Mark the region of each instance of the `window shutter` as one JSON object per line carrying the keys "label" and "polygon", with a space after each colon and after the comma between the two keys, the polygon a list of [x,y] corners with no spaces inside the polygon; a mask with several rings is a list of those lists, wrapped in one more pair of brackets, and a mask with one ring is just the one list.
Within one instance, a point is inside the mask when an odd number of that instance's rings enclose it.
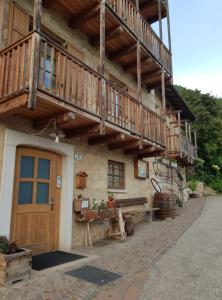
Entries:
{"label": "window shutter", "polygon": [[13,3],[11,5],[9,23],[9,29],[8,44],[14,43],[15,42],[19,39],[26,35],[29,31],[29,16],[25,11],[18,7]]}

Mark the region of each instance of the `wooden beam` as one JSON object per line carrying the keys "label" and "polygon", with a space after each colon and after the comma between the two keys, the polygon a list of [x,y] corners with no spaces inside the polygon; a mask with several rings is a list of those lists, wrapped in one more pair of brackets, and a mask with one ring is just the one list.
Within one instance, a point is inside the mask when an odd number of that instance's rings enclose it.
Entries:
{"label": "wooden beam", "polygon": [[9,116],[15,114],[19,113],[27,109],[28,97],[28,95],[27,94],[23,94],[7,101],[0,103],[0,116],[1,118]]}
{"label": "wooden beam", "polygon": [[170,1],[166,0],[167,16],[167,23],[168,37],[168,41],[169,49],[170,53],[172,53],[172,49],[171,36],[171,24],[170,20],[169,7],[169,2]]}
{"label": "wooden beam", "polygon": [[100,132],[100,124],[93,124],[89,125],[78,127],[71,129],[65,131],[66,137],[69,138],[74,138],[84,136],[86,137],[90,135],[96,134]]}
{"label": "wooden beam", "polygon": [[33,26],[33,30],[35,30],[40,31],[41,29],[41,24],[42,8],[42,0],[35,0],[34,3],[34,13]]}
{"label": "wooden beam", "polygon": [[115,52],[109,56],[111,58],[109,59],[115,60],[125,56],[136,50],[137,45],[135,42],[134,44],[116,52]]}
{"label": "wooden beam", "polygon": [[156,70],[143,73],[142,74],[142,79],[144,80],[152,78],[157,76],[157,75],[161,76],[161,69],[156,69]]}
{"label": "wooden beam", "polygon": [[73,29],[80,27],[85,23],[97,16],[99,12],[100,8],[100,4],[94,6],[90,9],[88,9],[85,11],[80,15],[76,17],[75,15],[71,21],[70,19],[69,26]]}
{"label": "wooden beam", "polygon": [[159,151],[149,152],[141,153],[138,155],[138,159],[148,158],[155,157],[159,157],[165,155],[165,151],[161,150],[157,150]]}
{"label": "wooden beam", "polygon": [[108,145],[108,149],[111,150],[115,150],[124,149],[122,150],[126,149],[139,147],[139,142],[141,141],[121,141],[123,142],[119,142],[113,143]]}
{"label": "wooden beam", "polygon": [[[107,42],[115,38],[120,35],[123,31],[123,29],[121,25],[118,26],[106,32],[105,37],[105,41]],[[96,38],[91,39],[91,42],[92,46],[96,47],[100,45],[100,37],[96,37]]]}
{"label": "wooden beam", "polygon": [[123,141],[125,139],[125,135],[122,133],[114,133],[116,134],[111,134],[95,137],[93,137],[88,140],[88,144],[90,145],[94,145],[101,144],[110,143],[116,141]]}
{"label": "wooden beam", "polygon": [[150,146],[145,146],[144,148],[142,147],[138,147],[130,149],[126,149],[124,152],[125,155],[129,155],[136,154],[145,153],[143,152],[150,150],[151,148],[154,152],[155,148],[155,146],[154,148],[151,144]]}
{"label": "wooden beam", "polygon": [[137,98],[139,102],[142,102],[142,91],[141,74],[141,46],[139,40],[137,43]]}
{"label": "wooden beam", "polygon": [[106,83],[104,78],[105,70],[105,23],[106,5],[105,0],[101,0],[100,9],[100,59],[99,72],[102,77],[100,81],[100,111],[102,118],[101,117],[100,128],[100,134],[105,134],[105,128],[106,108]]}
{"label": "wooden beam", "polygon": [[[131,63],[124,67],[125,72],[129,73],[135,71],[137,66],[137,60],[132,62]],[[151,57],[145,57],[147,58],[143,58],[141,61],[142,66],[143,65],[147,63],[149,63],[153,61]]]}
{"label": "wooden beam", "polygon": [[[37,91],[39,74],[40,63],[40,49],[41,39],[40,35],[36,32],[32,35],[31,48],[30,70],[29,83],[29,91],[28,108],[32,110],[36,109],[36,95]],[[41,27],[42,5],[42,0],[35,0],[34,5],[34,15],[33,26],[33,30],[41,32]]]}
{"label": "wooden beam", "polygon": [[75,113],[71,112],[65,112],[60,114],[54,115],[53,115],[50,117],[44,118],[37,120],[34,121],[34,128],[38,130],[40,130],[44,128],[50,121],[54,119],[56,122],[57,127],[60,128],[66,124],[71,122],[75,120]]}

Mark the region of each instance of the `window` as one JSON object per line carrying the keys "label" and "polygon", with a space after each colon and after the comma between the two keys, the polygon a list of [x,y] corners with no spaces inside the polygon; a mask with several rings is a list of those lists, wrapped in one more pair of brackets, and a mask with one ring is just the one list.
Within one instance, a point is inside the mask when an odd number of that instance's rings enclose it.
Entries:
{"label": "window", "polygon": [[108,188],[111,189],[124,189],[125,187],[125,167],[124,163],[122,163],[114,161],[109,160],[108,163]]}

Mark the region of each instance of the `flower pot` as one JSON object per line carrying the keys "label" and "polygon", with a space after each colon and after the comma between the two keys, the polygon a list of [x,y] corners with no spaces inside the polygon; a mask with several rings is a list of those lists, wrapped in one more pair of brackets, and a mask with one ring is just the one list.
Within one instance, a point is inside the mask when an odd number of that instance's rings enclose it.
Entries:
{"label": "flower pot", "polygon": [[109,199],[107,203],[108,208],[115,208],[115,201]]}
{"label": "flower pot", "polygon": [[107,208],[105,209],[99,209],[99,215],[100,219],[108,219],[110,216],[109,209]]}
{"label": "flower pot", "polygon": [[91,221],[89,220],[94,220],[98,219],[99,215],[98,216],[98,212],[97,210],[93,210],[89,209],[90,210],[84,210],[83,213],[83,218],[86,220]]}
{"label": "flower pot", "polygon": [[32,255],[32,251],[21,248],[16,251],[18,252],[8,255],[0,253],[0,285],[6,286],[18,281],[26,279],[29,279],[31,273]]}

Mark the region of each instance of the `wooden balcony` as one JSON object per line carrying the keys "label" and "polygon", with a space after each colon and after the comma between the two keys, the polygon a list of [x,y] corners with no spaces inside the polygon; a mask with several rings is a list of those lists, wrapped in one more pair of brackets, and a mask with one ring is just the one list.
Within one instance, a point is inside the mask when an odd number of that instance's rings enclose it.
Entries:
{"label": "wooden balcony", "polygon": [[197,149],[184,135],[180,134],[176,134],[172,135],[168,135],[167,138],[167,150],[168,156],[172,158],[177,160],[180,164],[185,166],[192,165],[193,165],[195,160],[197,157]]}
{"label": "wooden balcony", "polygon": [[[158,8],[158,0],[139,0],[139,4],[140,12],[143,16],[148,22],[150,24],[155,22],[158,21],[159,17]],[[166,2],[163,0],[161,2],[161,17],[164,18],[167,16],[167,11]]]}
{"label": "wooden balcony", "polygon": [[[0,85],[0,118],[14,115],[33,120],[35,128],[42,129],[52,118],[56,120],[58,127],[64,131],[67,138],[83,136],[88,138],[90,144],[107,143],[110,150],[119,149],[125,149],[125,154],[134,153],[141,157],[160,156],[166,148],[166,125],[164,119],[103,77],[78,60],[52,41],[42,34],[32,31],[29,35],[0,52],[0,66],[1,70]],[[39,53],[35,43],[38,39],[40,48]]]}
{"label": "wooden balcony", "polygon": [[[164,66],[165,74],[165,81],[169,82],[172,75],[172,67],[171,54],[164,44],[159,38],[131,0],[106,0],[105,25],[105,46],[107,55],[111,60],[120,64],[126,72],[137,74],[137,42],[140,41],[141,47],[141,54],[142,68],[141,66],[142,82],[150,89],[161,86],[161,70]],[[57,0],[51,1],[43,0],[43,5],[47,8],[49,7],[66,17],[69,22],[69,26],[73,29],[78,28],[88,36],[93,47],[99,47],[100,43],[100,8],[101,0],[69,1],[68,5],[64,0]]]}

